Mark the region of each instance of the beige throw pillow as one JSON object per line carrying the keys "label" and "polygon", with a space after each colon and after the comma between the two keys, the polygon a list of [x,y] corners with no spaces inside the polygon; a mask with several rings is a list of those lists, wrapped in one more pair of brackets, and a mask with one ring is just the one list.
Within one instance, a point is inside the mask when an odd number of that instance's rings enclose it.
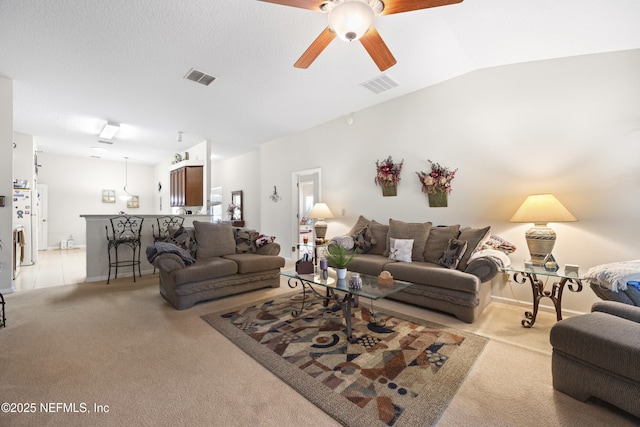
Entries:
{"label": "beige throw pillow", "polygon": [[467,249],[457,268],[462,272],[466,269],[469,259],[473,253],[480,249],[484,242],[489,238],[491,230],[489,226],[482,228],[473,228],[467,227],[461,230],[458,239],[467,242]]}
{"label": "beige throw pillow", "polygon": [[369,224],[372,221],[370,221],[361,215],[360,215],[357,221],[350,230],[347,234],[347,235],[354,236],[359,233],[363,231]]}
{"label": "beige throw pillow", "polygon": [[413,239],[412,260],[417,262],[424,261],[424,256],[425,246],[432,226],[432,222],[420,223],[412,223],[391,219],[389,221],[389,230],[388,237],[386,240],[386,248],[383,254],[385,256],[389,256],[390,250],[390,238],[401,239]]}
{"label": "beige throw pillow", "polygon": [[371,254],[383,255],[384,253],[388,235],[389,227],[388,225],[381,224],[374,220],[369,223],[369,228],[371,232],[376,243],[372,245],[368,253]]}
{"label": "beige throw pillow", "polygon": [[234,233],[231,223],[213,223],[194,221],[193,223],[195,230],[195,236],[198,247],[197,258],[202,259],[232,254],[236,254],[236,245]]}
{"label": "beige throw pillow", "polygon": [[457,238],[460,226],[458,225],[454,225],[450,226],[444,226],[432,227],[425,245],[424,259],[425,261],[437,264],[442,256],[449,239]]}

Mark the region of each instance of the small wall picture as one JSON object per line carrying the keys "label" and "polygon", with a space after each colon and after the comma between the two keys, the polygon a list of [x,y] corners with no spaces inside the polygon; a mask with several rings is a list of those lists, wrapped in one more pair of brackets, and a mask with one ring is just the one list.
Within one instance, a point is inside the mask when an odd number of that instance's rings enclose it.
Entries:
{"label": "small wall picture", "polygon": [[102,192],[102,203],[115,203],[116,200],[115,195],[115,190],[103,189]]}
{"label": "small wall picture", "polygon": [[130,197],[132,198],[127,201],[127,208],[139,208],[139,196],[135,195],[133,195]]}

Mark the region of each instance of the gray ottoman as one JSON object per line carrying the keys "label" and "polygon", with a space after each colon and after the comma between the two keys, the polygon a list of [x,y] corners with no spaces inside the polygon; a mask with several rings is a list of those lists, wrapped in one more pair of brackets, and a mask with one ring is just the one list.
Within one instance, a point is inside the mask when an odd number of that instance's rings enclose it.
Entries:
{"label": "gray ottoman", "polygon": [[553,347],[552,364],[553,388],[581,401],[585,401],[591,397],[596,397],[640,418],[640,307],[614,302],[595,302],[591,313],[562,320],[555,324],[550,331],[550,340]]}

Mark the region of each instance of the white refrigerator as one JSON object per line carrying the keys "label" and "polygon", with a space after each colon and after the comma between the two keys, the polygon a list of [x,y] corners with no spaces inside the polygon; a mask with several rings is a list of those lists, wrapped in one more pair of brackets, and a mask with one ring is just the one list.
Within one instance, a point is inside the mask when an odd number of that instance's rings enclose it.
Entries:
{"label": "white refrigerator", "polygon": [[18,261],[21,261],[21,265],[32,265],[37,261],[38,251],[38,239],[37,232],[38,228],[37,219],[37,200],[32,197],[33,193],[30,189],[13,189],[13,205],[14,209],[13,224],[14,228],[22,226],[24,230],[24,241],[19,249],[20,253]]}

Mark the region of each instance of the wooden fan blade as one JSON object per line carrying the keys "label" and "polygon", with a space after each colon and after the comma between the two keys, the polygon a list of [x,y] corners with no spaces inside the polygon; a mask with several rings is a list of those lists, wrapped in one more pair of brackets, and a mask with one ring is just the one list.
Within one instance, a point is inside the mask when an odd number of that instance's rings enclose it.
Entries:
{"label": "wooden fan blade", "polygon": [[320,34],[303,54],[294,65],[294,67],[299,68],[308,68],[319,55],[330,43],[336,37],[336,33],[331,31],[327,26],[324,31]]}
{"label": "wooden fan blade", "polygon": [[464,0],[382,0],[384,4],[384,8],[380,14],[381,15],[387,15],[436,7],[460,3]]}
{"label": "wooden fan blade", "polygon": [[359,39],[362,44],[378,67],[380,71],[384,71],[392,66],[396,64],[396,60],[374,26],[371,26],[367,32]]}
{"label": "wooden fan blade", "polygon": [[321,11],[320,6],[328,2],[326,0],[259,0],[259,1],[276,4],[306,9],[318,11]]}

